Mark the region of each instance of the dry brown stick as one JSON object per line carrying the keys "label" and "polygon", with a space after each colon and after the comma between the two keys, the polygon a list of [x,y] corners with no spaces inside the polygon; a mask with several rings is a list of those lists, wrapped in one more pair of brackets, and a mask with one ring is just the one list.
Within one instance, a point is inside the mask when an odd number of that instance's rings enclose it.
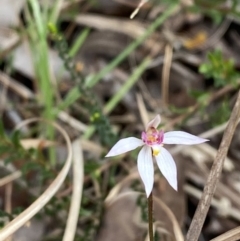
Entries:
{"label": "dry brown stick", "polygon": [[224,161],[228,151],[232,138],[239,120],[240,114],[240,90],[238,96],[230,117],[229,122],[225,131],[219,148],[208,178],[207,182],[204,188],[203,194],[200,200],[196,211],[192,221],[185,240],[188,241],[197,241],[201,231],[204,222],[211,203],[211,201],[221,174]]}
{"label": "dry brown stick", "polygon": [[[5,194],[5,211],[10,214],[12,213],[12,193],[13,183],[11,182],[9,183],[5,186],[6,193]],[[12,241],[12,236],[10,236],[5,240],[8,241]]]}
{"label": "dry brown stick", "polygon": [[235,228],[215,238],[210,240],[211,241],[236,241],[240,239],[240,227],[236,227],[238,228]]}

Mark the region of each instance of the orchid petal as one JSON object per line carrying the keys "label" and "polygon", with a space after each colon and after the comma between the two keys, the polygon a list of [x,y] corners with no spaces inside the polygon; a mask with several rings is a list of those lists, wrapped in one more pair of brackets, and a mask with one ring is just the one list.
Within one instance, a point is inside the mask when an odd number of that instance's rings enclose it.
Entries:
{"label": "orchid petal", "polygon": [[150,147],[146,146],[144,146],[139,153],[138,158],[138,163],[137,161],[138,166],[138,170],[141,178],[144,184],[147,197],[149,197],[150,193],[152,192],[154,180],[154,170],[152,156],[152,152]]}
{"label": "orchid petal", "polygon": [[161,119],[160,115],[157,115],[156,117],[147,124],[146,129],[147,130],[151,127],[157,128],[161,121]]}
{"label": "orchid petal", "polygon": [[157,164],[162,174],[167,180],[172,187],[177,191],[177,170],[176,165],[171,155],[165,148],[161,147],[160,148],[160,153],[156,156],[155,156]]}
{"label": "orchid petal", "polygon": [[191,145],[200,144],[205,142],[209,140],[202,138],[201,138],[183,131],[170,131],[172,132],[168,132],[164,133],[164,137],[163,142],[165,144],[176,144]]}
{"label": "orchid petal", "polygon": [[125,138],[118,141],[112,148],[108,153],[106,156],[107,157],[119,155],[137,148],[138,147],[144,145],[144,142],[140,139],[133,137],[128,137],[130,138]]}

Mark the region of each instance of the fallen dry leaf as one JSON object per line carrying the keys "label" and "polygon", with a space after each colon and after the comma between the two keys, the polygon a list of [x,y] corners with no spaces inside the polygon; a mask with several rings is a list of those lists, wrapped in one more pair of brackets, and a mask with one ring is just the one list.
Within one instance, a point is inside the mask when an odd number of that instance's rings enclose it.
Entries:
{"label": "fallen dry leaf", "polygon": [[42,139],[24,139],[20,140],[20,142],[23,147],[23,148],[28,149],[33,148],[37,149],[40,148],[44,148],[56,145],[56,142],[46,140]]}

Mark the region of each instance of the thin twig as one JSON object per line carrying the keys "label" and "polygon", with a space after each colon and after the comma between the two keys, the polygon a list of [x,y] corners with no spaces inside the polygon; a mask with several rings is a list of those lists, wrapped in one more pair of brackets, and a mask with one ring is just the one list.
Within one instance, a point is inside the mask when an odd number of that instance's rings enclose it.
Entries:
{"label": "thin twig", "polygon": [[225,131],[219,148],[211,170],[206,184],[204,188],[203,194],[196,211],[192,221],[185,240],[188,241],[197,241],[201,231],[204,222],[211,203],[211,201],[221,174],[224,161],[228,151],[232,138],[239,120],[240,114],[240,91],[239,91],[237,99],[231,115],[227,127]]}
{"label": "thin twig", "polygon": [[148,198],[148,218],[149,234],[149,239],[150,241],[154,241],[153,234],[153,197],[152,192],[151,192]]}
{"label": "thin twig", "polygon": [[211,241],[236,241],[240,239],[240,227],[236,227],[238,228],[235,228],[215,238],[210,240]]}
{"label": "thin twig", "polygon": [[8,175],[7,176],[0,179],[0,187],[1,187],[8,184],[21,177],[22,173],[21,171],[16,171]]}
{"label": "thin twig", "polygon": [[167,105],[169,101],[169,83],[170,73],[172,61],[173,50],[172,46],[168,44],[165,48],[165,54],[163,67],[162,78],[162,98],[164,106],[168,106]]}
{"label": "thin twig", "polygon": [[[5,211],[10,214],[12,213],[12,192],[13,186],[12,182],[8,182],[10,183],[6,184],[5,189],[6,190],[5,193],[6,191],[5,196]],[[12,236],[10,236],[5,240],[8,241],[12,241]]]}
{"label": "thin twig", "polygon": [[136,9],[134,10],[130,17],[130,19],[132,19],[136,16],[140,9],[148,0],[142,0],[138,5]]}

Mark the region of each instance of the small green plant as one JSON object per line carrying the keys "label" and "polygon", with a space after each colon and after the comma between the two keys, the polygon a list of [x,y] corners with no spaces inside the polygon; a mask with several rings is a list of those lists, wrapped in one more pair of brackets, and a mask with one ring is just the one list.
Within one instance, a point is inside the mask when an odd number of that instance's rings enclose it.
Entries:
{"label": "small green plant", "polygon": [[195,4],[189,7],[188,6],[188,10],[194,13],[203,13],[211,18],[214,23],[216,24],[220,24],[222,22],[224,15],[221,11],[216,8],[217,3],[215,1],[213,2],[208,1],[208,3],[205,3],[200,1],[196,1]]}
{"label": "small green plant", "polygon": [[225,0],[217,0],[213,1],[203,0],[195,0],[193,4],[189,4],[188,9],[189,10],[196,13],[203,13],[207,16],[211,18],[215,24],[220,24],[223,20],[225,16],[229,16],[231,15],[235,17],[239,17],[240,15],[238,8],[238,4],[239,0],[233,0],[227,3],[227,1]]}
{"label": "small green plant", "polygon": [[224,123],[228,120],[231,113],[231,108],[230,110],[229,102],[226,100],[224,100],[214,112],[209,115],[210,122],[213,127],[216,126],[220,125]]}
{"label": "small green plant", "polygon": [[213,78],[215,88],[216,87],[223,87],[227,85],[228,84],[236,85],[237,81],[237,80],[240,76],[239,72],[235,71],[234,61],[230,59],[224,59],[224,58],[221,51],[220,50],[216,50],[208,53],[208,61],[200,66],[199,71],[201,73],[207,78]]}
{"label": "small green plant", "polygon": [[210,93],[207,92],[202,90],[191,90],[190,92],[189,90],[189,95],[192,97],[199,103],[202,108],[206,107],[207,104],[208,106],[209,96],[210,98]]}
{"label": "small green plant", "polygon": [[17,131],[14,132],[9,135],[7,135],[4,131],[3,123],[0,120],[0,157],[4,159],[5,164],[16,161],[23,160],[34,161],[34,162],[39,158],[39,154],[38,150],[32,150],[34,149],[27,150],[25,149],[21,146],[19,132]]}

